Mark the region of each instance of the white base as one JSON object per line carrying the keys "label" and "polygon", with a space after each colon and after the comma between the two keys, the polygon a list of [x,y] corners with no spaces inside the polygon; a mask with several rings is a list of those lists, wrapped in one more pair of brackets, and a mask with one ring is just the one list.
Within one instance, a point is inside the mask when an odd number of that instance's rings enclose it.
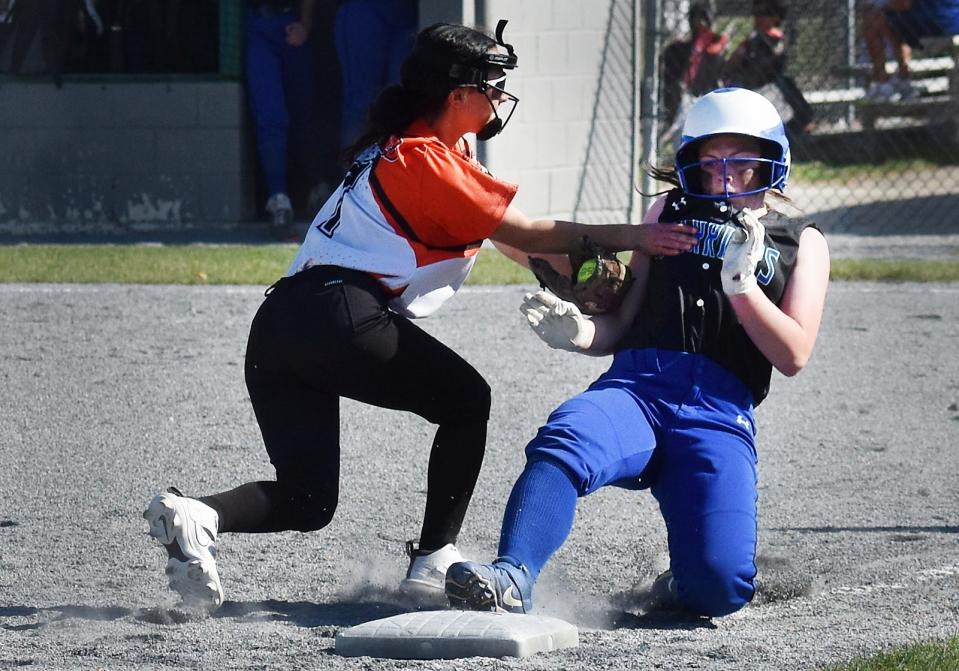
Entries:
{"label": "white base", "polygon": [[575,626],[559,619],[540,616],[452,610],[412,612],[372,621],[346,629],[336,635],[335,650],[340,655],[351,657],[363,656],[398,659],[449,659],[467,657],[524,657],[540,652],[578,646],[578,631]]}

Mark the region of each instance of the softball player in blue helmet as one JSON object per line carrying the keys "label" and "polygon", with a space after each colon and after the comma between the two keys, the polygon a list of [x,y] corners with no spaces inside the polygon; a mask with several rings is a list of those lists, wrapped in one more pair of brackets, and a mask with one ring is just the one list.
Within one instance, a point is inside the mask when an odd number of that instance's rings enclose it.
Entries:
{"label": "softball player in blue helmet", "polygon": [[438,24],[422,29],[401,69],[401,83],[384,89],[370,108],[367,126],[353,147],[353,161],[342,182],[319,211],[285,276],[269,289],[251,324],[243,371],[252,406],[275,476],[199,497],[185,496],[174,488],[153,497],[144,513],[150,533],[166,549],[168,582],[189,609],[213,611],[223,603],[224,593],[216,564],[219,539],[226,533],[314,532],[329,526],[336,512],[340,493],[340,398],[416,415],[436,426],[426,469],[427,493],[419,540],[406,543],[410,562],[399,589],[409,604],[425,604],[444,597],[446,567],[463,558],[455,545],[484,457],[491,397],[489,384],[464,358],[413,322],[434,313],[461,288],[486,238],[524,265],[530,253],[559,254],[585,234],[614,251],[640,247],[657,254],[678,254],[696,244],[695,228],[585,224],[527,217],[512,202],[518,186],[493,177],[477,159],[468,134],[484,141],[504,129],[518,99],[506,89],[507,74],[519,63],[513,48],[503,37],[506,21],[499,21],[494,37],[463,25]]}
{"label": "softball player in blue helmet", "polygon": [[710,617],[730,614],[748,603],[754,595],[757,491],[754,407],[767,395],[772,367],[791,377],[808,362],[818,333],[829,276],[829,256],[824,236],[781,195],[789,177],[790,155],[782,121],[770,101],[746,89],[718,89],[703,96],[688,113],[674,169],[652,169],[654,176],[676,185],[647,212],[646,223],[667,225],[685,221],[699,229],[699,243],[690,251],[670,257],[634,253],[629,263],[636,279],[617,312],[586,318],[575,306],[545,292],[527,295],[522,307],[534,331],[551,347],[593,354],[613,353],[612,366],[583,392],[558,407],[526,448],[527,462],[506,505],[497,558],[492,564],[455,563],[447,571],[446,591],[452,605],[478,610],[531,611],[533,586],[543,567],[571,532],[577,499],[608,485],[652,491],[666,523],[670,568],[653,583],[648,604]]}

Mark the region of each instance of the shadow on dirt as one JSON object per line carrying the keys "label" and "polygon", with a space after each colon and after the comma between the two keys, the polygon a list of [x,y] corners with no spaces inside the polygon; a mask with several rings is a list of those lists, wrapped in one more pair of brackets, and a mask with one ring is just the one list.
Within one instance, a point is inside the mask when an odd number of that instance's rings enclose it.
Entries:
{"label": "shadow on dirt", "polygon": [[[692,630],[699,629],[715,629],[717,625],[709,618],[682,611],[651,605],[654,598],[650,588],[646,587],[615,595],[612,600],[614,605],[623,610],[608,614],[609,628]],[[788,558],[769,555],[758,555],[755,561],[759,573],[755,581],[755,593],[748,609],[814,595],[822,588],[817,578]]]}
{"label": "shadow on dirt", "polygon": [[127,617],[133,614],[134,610],[122,607],[92,607],[68,605],[39,608],[27,606],[16,606],[0,607],[0,620],[7,618],[20,618],[37,616],[40,621],[15,625],[0,622],[0,628],[11,631],[22,631],[40,628],[53,622],[58,622],[70,619],[81,619],[99,621],[110,621]]}
{"label": "shadow on dirt", "polygon": [[898,200],[870,202],[848,205],[817,211],[812,217],[826,234],[837,233],[864,236],[886,236],[949,235],[959,233],[959,221],[952,215],[959,206],[959,194],[906,197]]}
{"label": "shadow on dirt", "polygon": [[782,527],[771,529],[775,531],[793,531],[803,533],[870,533],[923,534],[954,534],[959,533],[959,526],[884,526],[850,527],[824,526],[822,527]]}
{"label": "shadow on dirt", "polygon": [[213,616],[217,618],[228,618],[249,621],[280,621],[307,628],[330,627],[349,627],[377,619],[385,618],[410,611],[389,602],[352,602],[330,603],[294,602],[271,600],[258,602],[226,602]]}
{"label": "shadow on dirt", "polygon": [[717,625],[709,618],[694,615],[677,611],[656,611],[648,613],[640,613],[622,612],[613,622],[612,629],[645,629],[690,631],[702,629],[716,629]]}
{"label": "shadow on dirt", "polygon": [[[17,606],[0,607],[0,629],[11,631],[23,631],[41,628],[52,623],[73,619],[96,621],[111,621],[127,618],[151,624],[176,625],[202,620],[208,617],[250,622],[279,621],[306,628],[330,628],[329,635],[334,635],[337,629],[399,614],[408,610],[389,603],[364,602],[360,603],[350,602],[325,604],[268,600],[257,602],[243,602],[227,601],[211,616],[201,612],[177,608],[161,608],[134,609],[116,606],[94,607],[71,605],[43,607]],[[37,622],[12,624],[1,621],[5,619],[37,617]]]}

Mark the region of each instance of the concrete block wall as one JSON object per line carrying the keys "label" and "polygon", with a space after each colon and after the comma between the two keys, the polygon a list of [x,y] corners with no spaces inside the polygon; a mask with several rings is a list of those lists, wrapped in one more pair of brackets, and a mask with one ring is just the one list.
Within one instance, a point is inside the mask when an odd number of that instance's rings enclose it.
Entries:
{"label": "concrete block wall", "polygon": [[48,79],[0,81],[0,186],[0,229],[74,231],[144,230],[214,224],[234,224],[253,215],[253,178],[245,131],[245,101],[240,83],[229,81],[67,81],[58,89]]}
{"label": "concrete block wall", "polygon": [[509,21],[504,38],[514,45],[519,59],[519,69],[510,74],[508,88],[521,100],[505,132],[481,147],[481,155],[494,174],[520,185],[516,203],[527,215],[574,219],[592,223],[622,222],[639,217],[634,185],[639,180],[633,147],[638,127],[635,108],[638,83],[635,54],[639,3],[634,0],[598,0],[589,3],[578,0],[486,0],[484,9],[487,25],[491,30],[502,17]]}
{"label": "concrete block wall", "polygon": [[[139,81],[128,79],[68,80],[58,89],[47,79],[0,79],[0,211],[0,231],[52,230],[77,231],[146,230],[216,224],[232,225],[255,217],[255,159],[247,123],[242,82],[209,80]],[[481,147],[481,155],[493,173],[521,185],[516,204],[531,216],[550,216],[596,223],[636,220],[635,98],[636,0],[522,0],[467,0],[451,3],[441,0],[421,0],[421,18],[495,25],[499,18],[509,19],[506,37],[517,49],[521,66],[510,78],[509,88],[522,99],[505,133]]]}

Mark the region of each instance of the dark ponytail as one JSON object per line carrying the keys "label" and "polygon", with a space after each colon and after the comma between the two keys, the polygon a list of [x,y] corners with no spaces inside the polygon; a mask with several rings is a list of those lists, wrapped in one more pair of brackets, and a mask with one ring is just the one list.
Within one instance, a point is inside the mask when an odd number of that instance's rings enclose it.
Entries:
{"label": "dark ponytail", "polygon": [[401,67],[401,83],[384,89],[370,108],[365,126],[358,139],[344,151],[350,161],[372,144],[379,144],[391,136],[402,132],[414,121],[421,118],[431,122],[440,115],[445,107],[448,94],[460,84],[453,75],[456,66],[472,64],[481,59],[496,43],[492,37],[469,27],[453,24],[434,24],[418,34],[412,51]]}
{"label": "dark ponytail", "polygon": [[419,95],[400,85],[392,85],[382,91],[371,106],[363,130],[357,140],[345,150],[346,158],[350,161],[372,144],[377,144],[389,137],[402,131],[418,118],[424,115],[425,108],[424,101]]}
{"label": "dark ponytail", "polygon": [[637,187],[637,191],[642,195],[648,197],[653,197],[662,195],[666,193],[672,188],[681,186],[678,175],[674,166],[666,167],[654,166],[645,162],[642,166],[644,172],[659,182],[665,183],[671,185],[662,190],[648,194]]}

